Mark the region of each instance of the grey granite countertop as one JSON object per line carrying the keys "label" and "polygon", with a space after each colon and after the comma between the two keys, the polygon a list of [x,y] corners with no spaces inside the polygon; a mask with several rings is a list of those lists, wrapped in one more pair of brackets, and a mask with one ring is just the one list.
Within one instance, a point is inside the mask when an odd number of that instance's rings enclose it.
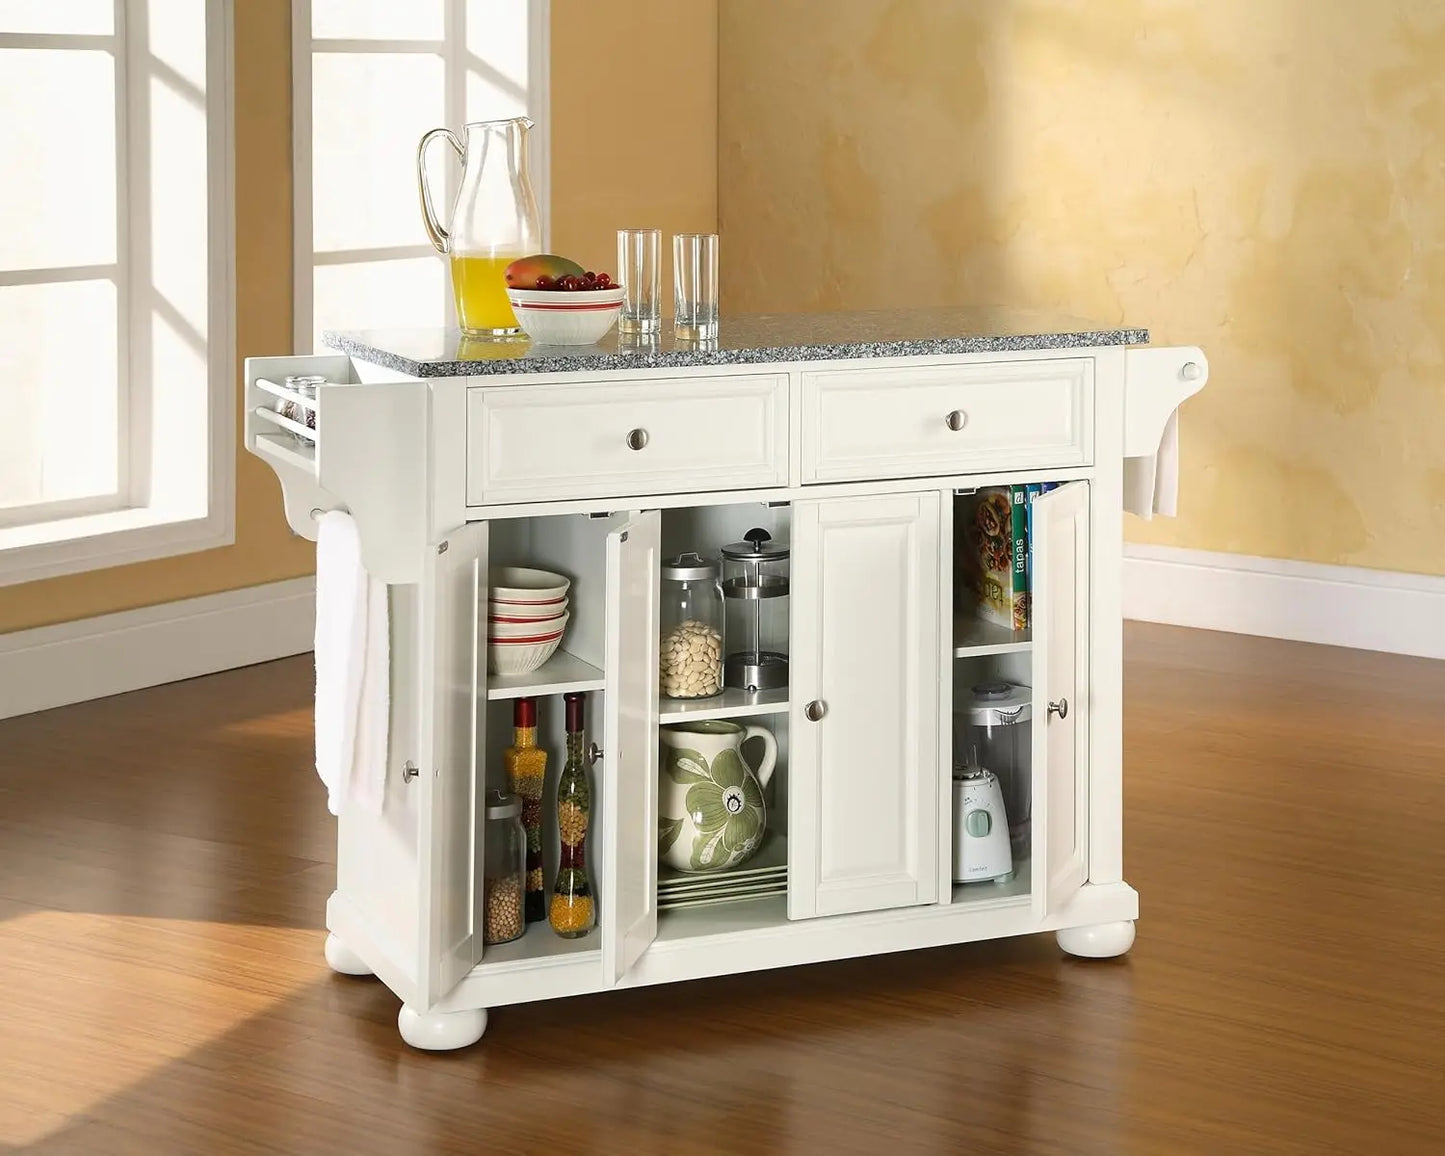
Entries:
{"label": "grey granite countertop", "polygon": [[1147,344],[1148,330],[1108,328],[1069,317],[1004,308],[941,308],[861,312],[723,316],[717,341],[706,346],[674,339],[665,321],[663,333],[652,342],[623,340],[615,329],[594,346],[538,346],[525,339],[498,341],[465,338],[457,329],[410,329],[324,332],[325,344],[354,357],[417,377],[577,372],[969,353],[1061,349]]}

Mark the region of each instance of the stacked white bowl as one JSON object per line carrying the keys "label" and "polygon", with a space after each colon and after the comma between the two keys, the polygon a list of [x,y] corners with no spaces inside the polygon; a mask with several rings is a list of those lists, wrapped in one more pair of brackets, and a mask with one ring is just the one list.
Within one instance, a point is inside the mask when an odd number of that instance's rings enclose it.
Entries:
{"label": "stacked white bowl", "polygon": [[569,617],[567,595],[571,580],[557,573],[526,567],[499,567],[491,570],[487,609],[488,669],[491,674],[518,675],[530,673],[544,664],[560,645]]}

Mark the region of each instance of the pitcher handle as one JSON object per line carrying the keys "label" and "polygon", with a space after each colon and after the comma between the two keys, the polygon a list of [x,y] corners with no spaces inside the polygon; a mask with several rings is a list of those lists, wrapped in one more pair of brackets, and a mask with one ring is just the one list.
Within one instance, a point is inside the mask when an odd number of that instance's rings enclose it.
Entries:
{"label": "pitcher handle", "polygon": [[754,737],[761,739],[764,745],[764,753],[759,766],[754,771],[761,789],[766,789],[776,764],[778,751],[777,740],[768,728],[754,724],[749,724],[744,729],[744,735],[739,746],[745,744]]}
{"label": "pitcher handle", "polygon": [[436,128],[426,133],[421,139],[417,153],[418,184],[425,227],[432,243],[439,252],[446,254],[450,236],[448,230],[442,225],[435,211],[430,192],[425,165],[425,155],[429,144],[438,138],[445,138],[451,145],[460,159],[465,157],[461,140],[449,128]]}

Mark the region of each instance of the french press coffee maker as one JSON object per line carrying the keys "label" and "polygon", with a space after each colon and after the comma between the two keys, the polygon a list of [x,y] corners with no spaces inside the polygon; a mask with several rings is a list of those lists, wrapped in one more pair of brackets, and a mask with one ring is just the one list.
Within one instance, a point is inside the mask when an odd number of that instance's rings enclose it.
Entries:
{"label": "french press coffee maker", "polygon": [[724,666],[724,685],[749,691],[784,688],[788,683],[787,655],[789,579],[788,572],[789,547],[773,542],[766,529],[754,528],[745,533],[744,540],[722,547],[725,630],[728,651]]}

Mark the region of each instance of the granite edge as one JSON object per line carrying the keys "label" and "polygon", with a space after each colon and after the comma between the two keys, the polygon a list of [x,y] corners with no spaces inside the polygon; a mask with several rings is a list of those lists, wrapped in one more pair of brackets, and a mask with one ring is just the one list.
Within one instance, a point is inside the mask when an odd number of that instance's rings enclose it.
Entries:
{"label": "granite edge", "polygon": [[710,350],[573,354],[558,346],[557,352],[496,361],[478,360],[419,361],[370,345],[343,331],[323,331],[323,342],[335,350],[401,373],[422,377],[486,376],[758,364],[834,360],[862,360],[874,358],[1107,347],[1148,344],[1151,336],[1146,328],[1072,332],[917,339],[887,342],[868,342]]}

